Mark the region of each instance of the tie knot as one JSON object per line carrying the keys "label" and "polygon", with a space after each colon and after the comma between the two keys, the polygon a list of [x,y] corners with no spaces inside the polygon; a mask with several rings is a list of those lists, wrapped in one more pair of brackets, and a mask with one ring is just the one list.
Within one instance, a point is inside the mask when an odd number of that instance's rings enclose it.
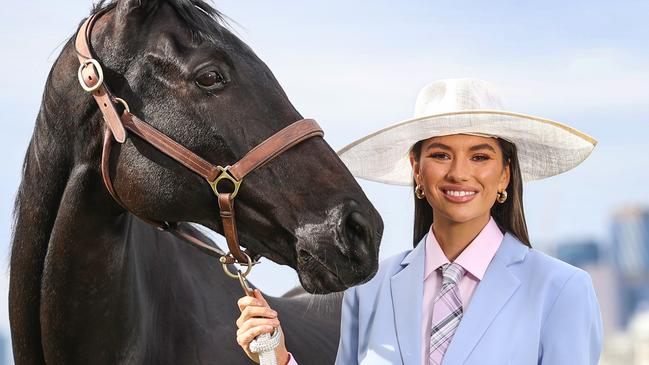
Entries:
{"label": "tie knot", "polygon": [[451,285],[456,285],[463,276],[465,272],[464,268],[460,265],[454,262],[455,263],[446,263],[440,267],[442,274],[443,279],[442,280],[442,286]]}

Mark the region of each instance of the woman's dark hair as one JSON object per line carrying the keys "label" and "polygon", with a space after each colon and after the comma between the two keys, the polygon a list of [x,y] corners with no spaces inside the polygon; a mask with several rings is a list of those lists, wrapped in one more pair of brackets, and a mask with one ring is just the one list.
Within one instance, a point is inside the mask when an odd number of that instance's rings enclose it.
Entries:
{"label": "woman's dark hair", "polygon": [[[491,209],[491,214],[501,231],[508,232],[513,235],[524,244],[531,248],[526,224],[523,206],[523,189],[522,178],[518,159],[516,146],[512,143],[506,141],[501,138],[497,138],[503,155],[503,163],[510,165],[510,181],[506,190],[508,195],[507,200],[503,203],[495,203]],[[413,245],[416,246],[419,242],[430,229],[433,219],[433,213],[432,208],[426,199],[419,199],[415,196],[413,190],[414,206],[414,218]],[[417,161],[419,160],[423,141],[419,141],[413,146],[412,150]]]}

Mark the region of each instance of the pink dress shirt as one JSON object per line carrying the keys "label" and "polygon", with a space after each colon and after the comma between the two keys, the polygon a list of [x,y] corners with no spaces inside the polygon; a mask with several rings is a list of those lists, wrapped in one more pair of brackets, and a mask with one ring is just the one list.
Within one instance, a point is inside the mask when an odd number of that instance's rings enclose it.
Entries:
{"label": "pink dress shirt", "polygon": [[[466,311],[475,290],[482,278],[501,243],[504,237],[494,220],[491,217],[487,224],[478,235],[464,250],[457,258],[455,262],[461,265],[467,272],[460,281],[458,285],[464,311]],[[434,297],[441,288],[441,273],[436,269],[449,262],[435,237],[431,227],[425,245],[424,291],[423,296],[421,334],[421,353],[422,365],[428,365],[428,353]],[[290,353],[288,365],[299,365]]]}
{"label": "pink dress shirt", "polygon": [[299,365],[295,360],[290,352],[289,353],[289,363],[288,361],[287,365]]}
{"label": "pink dress shirt", "polygon": [[[463,310],[466,311],[476,288],[482,279],[488,267],[504,237],[492,217],[487,224],[476,237],[462,252],[455,261],[467,271],[458,284]],[[421,332],[421,353],[422,365],[428,365],[428,358],[431,324],[434,298],[441,288],[441,273],[436,269],[449,262],[436,239],[431,227],[425,243],[424,291],[423,296]]]}

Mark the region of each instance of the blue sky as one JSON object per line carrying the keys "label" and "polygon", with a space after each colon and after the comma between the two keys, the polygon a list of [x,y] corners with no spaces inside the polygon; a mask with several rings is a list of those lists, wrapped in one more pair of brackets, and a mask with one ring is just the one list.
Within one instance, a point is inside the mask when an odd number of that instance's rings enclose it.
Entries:
{"label": "blue sky", "polygon": [[[649,195],[644,186],[649,179],[649,155],[646,141],[649,133],[649,29],[646,25],[649,1],[553,1],[533,2],[511,1],[332,1],[322,2],[286,1],[215,1],[215,5],[234,21],[233,28],[271,68],[298,110],[305,116],[316,118],[325,129],[327,141],[336,149],[378,128],[411,117],[417,92],[428,82],[447,77],[478,77],[496,84],[508,109],[562,121],[595,136],[600,142],[590,158],[572,172],[526,185],[525,201],[532,242],[542,249],[550,249],[555,242],[581,238],[609,239],[609,219],[614,210],[626,205],[649,205]],[[90,9],[90,1],[68,0],[61,2],[38,0],[27,3],[9,2],[3,5],[4,19],[0,24],[0,42],[4,53],[0,60],[0,126],[2,133],[0,153],[0,263],[6,268],[10,235],[10,218],[24,153],[30,137],[47,74],[63,43]],[[361,181],[362,185],[387,222],[381,257],[409,248],[411,207],[409,189]],[[272,294],[279,294],[298,282],[290,270],[265,263],[252,280]],[[0,329],[7,330],[6,309],[7,277],[4,269],[0,287],[4,294],[0,303]]]}

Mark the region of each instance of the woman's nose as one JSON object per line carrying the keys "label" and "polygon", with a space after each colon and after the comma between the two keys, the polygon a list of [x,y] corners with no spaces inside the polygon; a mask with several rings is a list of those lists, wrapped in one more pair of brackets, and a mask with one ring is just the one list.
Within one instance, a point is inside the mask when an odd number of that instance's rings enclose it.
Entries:
{"label": "woman's nose", "polygon": [[457,182],[466,181],[469,179],[470,173],[470,167],[467,161],[463,159],[454,158],[451,162],[450,167],[447,173],[447,179],[451,181]]}

